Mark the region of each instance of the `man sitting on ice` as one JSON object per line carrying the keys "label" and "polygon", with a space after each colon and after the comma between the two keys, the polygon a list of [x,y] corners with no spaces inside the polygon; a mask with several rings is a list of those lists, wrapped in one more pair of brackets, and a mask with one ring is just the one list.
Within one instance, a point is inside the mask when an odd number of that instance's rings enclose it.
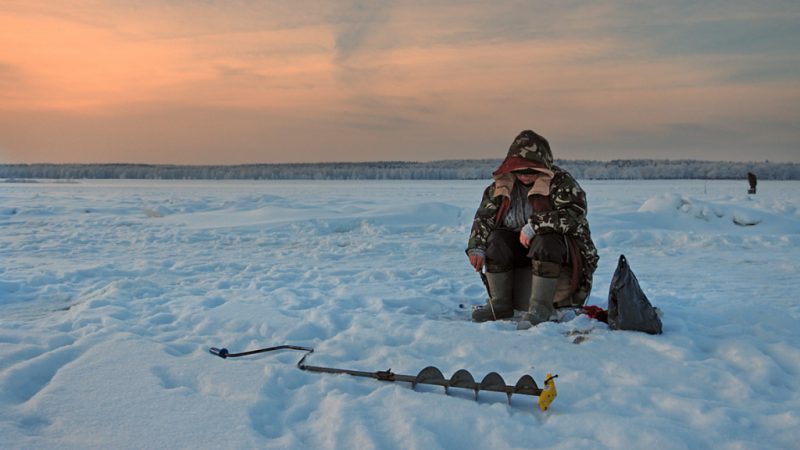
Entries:
{"label": "man sitting on ice", "polygon": [[[556,307],[578,307],[583,305],[590,293],[593,275],[599,258],[591,236],[586,216],[587,210],[585,193],[570,173],[554,165],[548,140],[532,131],[526,130],[519,134],[509,148],[506,158],[493,174],[494,182],[487,187],[475,216],[467,248],[470,263],[478,273],[485,269],[489,298],[488,303],[472,311],[472,319],[477,322],[509,318],[514,315],[515,304],[526,312],[521,323],[535,325],[551,319]],[[515,302],[521,295],[525,300]]]}

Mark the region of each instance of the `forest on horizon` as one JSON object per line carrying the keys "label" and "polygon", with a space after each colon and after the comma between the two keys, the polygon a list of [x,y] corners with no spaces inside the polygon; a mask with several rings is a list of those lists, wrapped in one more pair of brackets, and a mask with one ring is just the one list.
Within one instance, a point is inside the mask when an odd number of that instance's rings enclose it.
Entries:
{"label": "forest on horizon", "polygon": [[[387,161],[365,162],[299,163],[218,165],[183,165],[114,163],[108,164],[0,164],[0,179],[12,180],[43,179],[73,180],[78,179],[125,179],[274,180],[297,179],[326,180],[365,180],[370,179],[425,180],[490,179],[492,172],[500,163],[501,159],[475,159],[471,160],[445,160],[426,162]],[[800,180],[800,163],[768,162],[751,162],[643,159],[602,161],[586,160],[556,160],[554,164],[568,171],[578,179],[743,179],[750,172],[765,180]]]}

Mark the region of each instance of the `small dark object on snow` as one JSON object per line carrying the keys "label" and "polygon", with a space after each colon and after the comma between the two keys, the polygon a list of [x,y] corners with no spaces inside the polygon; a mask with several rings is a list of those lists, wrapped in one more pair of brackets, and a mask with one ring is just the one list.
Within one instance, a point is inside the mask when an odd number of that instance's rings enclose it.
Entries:
{"label": "small dark object on snow", "polygon": [[601,308],[595,305],[587,305],[589,306],[584,306],[581,310],[582,313],[586,315],[590,318],[597,320],[604,323],[608,323],[608,311]]}
{"label": "small dark object on snow", "polygon": [[662,334],[662,323],[656,311],[642,290],[624,255],[620,255],[619,262],[611,281],[608,300],[608,323],[610,329],[641,331],[651,334]]}

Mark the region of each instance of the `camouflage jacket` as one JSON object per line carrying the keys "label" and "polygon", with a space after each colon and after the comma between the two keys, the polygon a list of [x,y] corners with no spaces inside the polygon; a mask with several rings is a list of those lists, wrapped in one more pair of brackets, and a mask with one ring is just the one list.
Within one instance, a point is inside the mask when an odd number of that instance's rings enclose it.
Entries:
{"label": "camouflage jacket", "polygon": [[[591,234],[586,216],[587,210],[586,195],[576,180],[566,171],[556,166],[552,166],[553,177],[550,185],[549,208],[534,207],[534,211],[530,219],[537,234],[558,233],[567,236],[573,254],[573,262],[577,263],[576,269],[581,273],[577,282],[577,293],[587,296],[591,289],[593,275],[599,259],[596,248],[591,238]],[[501,223],[510,198],[495,191],[510,191],[506,189],[496,189],[499,179],[485,189],[482,200],[474,218],[466,252],[477,251],[485,254],[489,234]]]}

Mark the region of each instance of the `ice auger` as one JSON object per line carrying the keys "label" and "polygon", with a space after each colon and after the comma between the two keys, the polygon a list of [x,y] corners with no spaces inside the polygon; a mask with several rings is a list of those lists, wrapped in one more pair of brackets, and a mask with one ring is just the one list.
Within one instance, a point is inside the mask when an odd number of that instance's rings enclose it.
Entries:
{"label": "ice auger", "polygon": [[297,350],[306,352],[297,364],[298,368],[305,371],[334,374],[345,374],[353,376],[372,378],[380,381],[395,382],[399,381],[411,383],[412,390],[421,384],[441,386],[447,395],[450,388],[458,388],[472,390],[476,401],[480,391],[500,392],[506,394],[510,405],[512,394],[530,395],[539,397],[538,402],[539,408],[545,412],[558,394],[554,380],[557,376],[548,373],[544,383],[544,388],[539,388],[534,379],[529,375],[523,375],[514,386],[507,385],[502,377],[496,372],[492,372],[485,376],[480,382],[476,382],[473,376],[469,371],[462,369],[455,372],[450,379],[446,379],[441,371],[433,366],[424,367],[416,376],[397,374],[388,369],[383,371],[369,372],[346,369],[316,366],[306,364],[306,360],[310,354],[314,352],[313,348],[289,345],[282,345],[238,353],[231,353],[225,348],[209,348],[211,353],[224,359],[280,350]]}

